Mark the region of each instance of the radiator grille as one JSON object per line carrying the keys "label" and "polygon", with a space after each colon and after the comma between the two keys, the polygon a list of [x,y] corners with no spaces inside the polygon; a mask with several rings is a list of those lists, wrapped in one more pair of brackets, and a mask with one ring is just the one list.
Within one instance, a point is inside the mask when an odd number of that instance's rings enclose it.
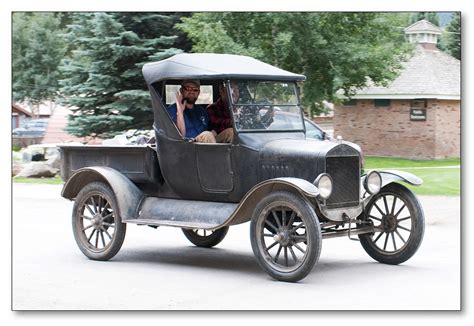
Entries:
{"label": "radiator grille", "polygon": [[326,157],[326,172],[333,178],[333,191],[330,197],[326,201],[326,206],[329,208],[358,205],[359,201],[359,173],[360,175],[359,166],[359,156],[344,156],[342,157]]}

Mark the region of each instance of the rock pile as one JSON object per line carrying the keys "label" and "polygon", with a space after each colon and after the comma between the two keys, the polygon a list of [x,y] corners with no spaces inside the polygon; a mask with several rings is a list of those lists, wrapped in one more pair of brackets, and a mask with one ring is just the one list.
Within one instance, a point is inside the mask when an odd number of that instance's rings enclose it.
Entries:
{"label": "rock pile", "polygon": [[[49,150],[47,156],[43,153],[38,153],[38,148],[32,149],[26,148],[19,153],[14,153],[13,157],[12,172],[12,176],[31,178],[53,177],[59,174],[61,165],[61,160],[59,152]],[[45,158],[48,160],[37,160],[38,157]]]}

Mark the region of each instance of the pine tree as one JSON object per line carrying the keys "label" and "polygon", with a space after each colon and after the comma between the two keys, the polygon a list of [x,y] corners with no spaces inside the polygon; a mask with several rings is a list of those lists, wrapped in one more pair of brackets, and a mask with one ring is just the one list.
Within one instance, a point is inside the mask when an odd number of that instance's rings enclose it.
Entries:
{"label": "pine tree", "polygon": [[69,117],[68,132],[75,135],[107,138],[128,129],[151,129],[153,118],[148,90],[142,76],[141,69],[144,63],[163,59],[181,51],[172,47],[176,37],[172,28],[174,21],[170,15],[162,15],[151,13],[79,13],[74,15],[68,29],[67,39],[74,43],[75,47],[70,58],[64,61],[62,69],[66,78],[62,81],[65,104],[71,107],[73,114]]}
{"label": "pine tree", "polygon": [[437,13],[435,12],[416,12],[418,13],[414,13],[411,18],[411,22],[412,24],[423,19],[427,20],[428,21],[437,26],[440,26],[439,17]]}
{"label": "pine tree", "polygon": [[461,16],[459,12],[453,14],[453,18],[447,26],[446,29],[447,34],[446,47],[449,53],[454,57],[461,60]]}

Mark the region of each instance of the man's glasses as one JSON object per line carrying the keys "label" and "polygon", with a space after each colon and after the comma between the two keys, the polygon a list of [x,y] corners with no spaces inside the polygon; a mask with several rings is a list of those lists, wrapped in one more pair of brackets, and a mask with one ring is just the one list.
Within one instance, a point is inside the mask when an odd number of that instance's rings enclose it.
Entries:
{"label": "man's glasses", "polygon": [[199,88],[189,87],[183,87],[184,90],[188,92],[199,92],[200,90]]}

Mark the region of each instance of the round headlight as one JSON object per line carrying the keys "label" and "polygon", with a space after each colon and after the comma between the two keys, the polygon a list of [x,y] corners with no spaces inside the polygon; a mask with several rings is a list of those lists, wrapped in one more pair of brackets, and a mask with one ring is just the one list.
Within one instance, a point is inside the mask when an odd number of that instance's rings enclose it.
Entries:
{"label": "round headlight", "polygon": [[323,173],[318,176],[314,182],[314,185],[319,189],[320,193],[320,197],[324,199],[328,199],[332,192],[333,184],[332,179],[329,174]]}
{"label": "round headlight", "polygon": [[371,194],[375,194],[379,192],[381,188],[382,183],[382,179],[380,175],[377,171],[370,171],[366,177],[364,185],[365,185],[365,189]]}

